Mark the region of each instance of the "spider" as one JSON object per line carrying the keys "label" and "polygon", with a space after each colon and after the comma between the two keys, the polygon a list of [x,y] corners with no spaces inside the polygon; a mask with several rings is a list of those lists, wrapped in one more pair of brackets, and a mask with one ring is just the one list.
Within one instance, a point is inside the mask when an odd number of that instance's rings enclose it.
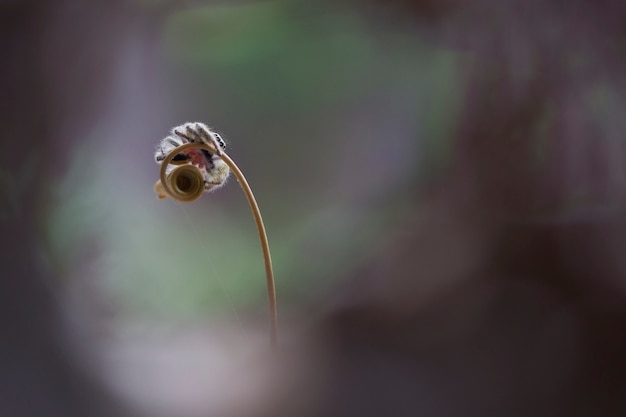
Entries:
{"label": "spider", "polygon": [[165,159],[167,155],[177,147],[186,143],[202,143],[212,145],[216,150],[216,155],[204,149],[190,149],[175,155],[172,159],[171,167],[168,167],[166,173],[172,172],[176,165],[187,163],[194,165],[202,171],[205,183],[205,191],[213,191],[223,186],[228,178],[230,173],[230,168],[220,157],[226,146],[224,141],[219,134],[211,130],[208,126],[203,123],[197,122],[188,122],[173,128],[170,135],[162,139],[155,152],[155,160],[158,164]]}

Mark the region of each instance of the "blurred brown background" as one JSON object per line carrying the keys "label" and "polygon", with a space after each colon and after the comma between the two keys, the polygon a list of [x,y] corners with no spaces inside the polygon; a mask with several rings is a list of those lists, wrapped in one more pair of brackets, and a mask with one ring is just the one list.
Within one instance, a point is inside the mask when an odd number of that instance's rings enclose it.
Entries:
{"label": "blurred brown background", "polygon": [[[216,415],[391,416],[626,416],[626,225],[624,221],[626,5],[618,0],[396,1],[111,1],[0,1],[2,151],[0,155],[0,228],[0,416],[212,416]],[[281,330],[281,351],[268,353],[266,305],[262,261],[252,220],[236,181],[191,205],[157,201],[151,187],[158,176],[152,150],[170,128],[186,121],[204,121],[222,133],[256,193],[267,224],[277,277]]]}

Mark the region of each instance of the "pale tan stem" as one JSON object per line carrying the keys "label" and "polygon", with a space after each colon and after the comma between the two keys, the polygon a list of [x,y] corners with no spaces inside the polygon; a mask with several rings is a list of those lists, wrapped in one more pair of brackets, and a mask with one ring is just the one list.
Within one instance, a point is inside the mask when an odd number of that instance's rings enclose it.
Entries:
{"label": "pale tan stem", "polygon": [[218,156],[216,150],[213,146],[203,143],[186,143],[176,148],[170,152],[162,162],[160,173],[160,178],[161,184],[166,193],[173,198],[174,194],[170,188],[165,174],[167,167],[174,156],[188,149],[193,148],[205,149],[223,160],[230,168],[236,177],[247,199],[256,223],[259,236],[265,264],[266,281],[270,318],[270,343],[272,347],[277,347],[278,329],[278,324],[277,308],[275,284],[270,251],[267,235],[260,211],[258,205],[251,189],[243,173],[230,157],[222,151]]}

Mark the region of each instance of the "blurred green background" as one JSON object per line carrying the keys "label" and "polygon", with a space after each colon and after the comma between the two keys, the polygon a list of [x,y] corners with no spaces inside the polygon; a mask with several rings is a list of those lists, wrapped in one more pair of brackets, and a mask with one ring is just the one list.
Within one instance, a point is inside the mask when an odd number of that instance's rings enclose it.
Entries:
{"label": "blurred green background", "polygon": [[286,315],[293,309],[321,309],[318,296],[363,265],[384,246],[418,194],[416,190],[446,166],[448,138],[452,132],[462,86],[458,53],[423,41],[395,18],[377,20],[332,3],[286,0],[244,4],[189,7],[167,15],[149,40],[152,55],[144,53],[145,44],[128,45],[128,56],[120,65],[108,112],[75,150],[61,182],[53,187],[54,210],[48,221],[49,265],[62,270],[77,298],[84,298],[85,291],[97,294],[95,303],[113,317],[178,322],[211,316],[231,318],[249,312],[266,311],[264,268],[256,231],[246,200],[234,179],[223,189],[192,204],[156,200],[152,187],[159,174],[153,159],[154,148],[172,127],[187,121],[204,121],[227,139],[229,154],[245,173],[261,207],[269,235],[277,283],[279,307]]}

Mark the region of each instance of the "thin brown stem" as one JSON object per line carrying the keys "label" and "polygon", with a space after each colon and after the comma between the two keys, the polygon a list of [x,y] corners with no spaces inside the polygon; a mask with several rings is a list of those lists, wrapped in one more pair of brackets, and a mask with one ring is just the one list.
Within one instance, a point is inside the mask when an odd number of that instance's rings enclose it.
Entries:
{"label": "thin brown stem", "polygon": [[[259,236],[265,264],[266,281],[270,318],[270,343],[272,347],[277,347],[278,329],[278,321],[275,284],[270,251],[267,235],[259,207],[251,189],[243,173],[231,158],[222,151],[220,155],[216,155],[220,158],[229,166],[239,183],[245,194],[255,220]],[[195,148],[204,149],[214,154],[218,154],[213,146],[203,143],[186,143],[172,150],[161,163],[160,176],[161,185],[168,195],[174,198],[174,194],[170,188],[166,176],[166,169],[174,156],[191,148]]]}

